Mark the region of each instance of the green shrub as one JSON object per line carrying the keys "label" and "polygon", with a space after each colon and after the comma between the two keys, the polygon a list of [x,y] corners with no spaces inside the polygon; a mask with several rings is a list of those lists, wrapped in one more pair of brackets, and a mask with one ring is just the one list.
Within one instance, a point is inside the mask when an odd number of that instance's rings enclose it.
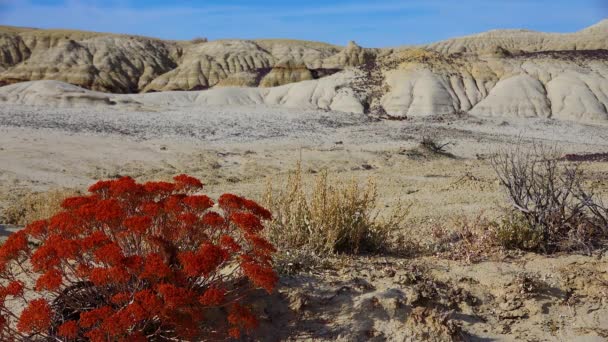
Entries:
{"label": "green shrub", "polygon": [[543,237],[540,231],[531,227],[528,220],[520,213],[514,211],[502,217],[497,221],[492,222],[491,226],[494,231],[494,237],[498,244],[508,249],[517,249],[534,251],[540,249],[543,244]]}

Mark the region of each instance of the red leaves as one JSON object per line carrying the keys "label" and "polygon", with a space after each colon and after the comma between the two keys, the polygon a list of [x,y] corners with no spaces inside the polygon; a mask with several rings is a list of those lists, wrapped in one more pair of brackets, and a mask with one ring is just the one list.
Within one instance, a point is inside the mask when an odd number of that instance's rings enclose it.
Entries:
{"label": "red leaves", "polygon": [[116,199],[110,199],[108,200],[103,200],[98,202],[96,208],[95,219],[99,221],[106,222],[111,222],[120,219],[124,214],[124,213],[119,203]]}
{"label": "red leaves", "polygon": [[40,237],[47,232],[47,221],[45,220],[40,220],[30,223],[25,229],[25,231],[33,237],[35,238],[39,238]]}
{"label": "red leaves", "polygon": [[230,220],[238,227],[248,234],[255,234],[262,230],[263,226],[259,218],[253,214],[240,212],[235,212],[230,216]]}
{"label": "red leaves", "polygon": [[23,333],[38,332],[45,332],[50,327],[51,321],[52,309],[46,300],[42,299],[36,299],[31,301],[27,307],[22,312],[17,325],[17,329]]}
{"label": "red leaves", "polygon": [[245,236],[256,249],[256,254],[261,255],[271,255],[271,254],[276,252],[276,248],[269,242],[265,239],[257,235],[250,235],[252,234]]}
{"label": "red leaves", "polygon": [[241,336],[240,330],[250,331],[257,327],[258,322],[254,315],[248,309],[241,305],[237,304],[233,304],[230,309],[228,317],[228,322],[234,326],[229,332],[231,337],[237,338]]}
{"label": "red leaves", "polygon": [[30,260],[33,266],[34,270],[39,271],[45,271],[59,265],[61,261],[58,257],[57,252],[55,248],[52,244],[46,243],[38,248],[31,256]]}
{"label": "red leaves", "polygon": [[156,289],[158,293],[162,296],[165,306],[170,309],[173,309],[184,306],[189,304],[192,298],[192,293],[188,290],[174,285],[172,284],[164,283],[158,285]]}
{"label": "red leaves", "polygon": [[150,193],[157,194],[155,193],[164,194],[168,194],[174,191],[175,189],[175,185],[171,183],[167,182],[148,182],[144,184],[144,190]]}
{"label": "red leaves", "polygon": [[183,202],[188,206],[193,209],[198,210],[205,210],[211,208],[214,204],[212,200],[207,196],[203,195],[199,195],[195,196],[189,196],[185,198],[184,198]]}
{"label": "red leaves", "polygon": [[160,255],[155,253],[147,256],[144,262],[144,268],[139,277],[142,279],[154,280],[155,279],[162,279],[167,277],[171,274],[171,270]]}
{"label": "red leaves", "polygon": [[241,250],[241,247],[231,236],[227,235],[222,235],[220,238],[220,245],[225,248],[232,252],[237,252]]}
{"label": "red leaves", "polygon": [[108,243],[112,240],[102,231],[94,231],[89,235],[81,239],[80,244],[83,250],[86,251],[92,250],[94,248]]}
{"label": "red leaves", "polygon": [[219,198],[218,202],[221,208],[227,211],[239,210],[244,211],[248,211],[257,216],[268,221],[272,216],[270,212],[255,202],[251,200],[246,199],[233,194],[224,194]]}
{"label": "red leaves", "polygon": [[18,281],[11,281],[6,287],[1,289],[0,292],[2,292],[1,296],[3,297],[7,295],[14,296],[19,296],[23,293],[23,289],[24,287],[22,282]]}
{"label": "red leaves", "polygon": [[228,193],[221,195],[218,200],[219,206],[224,210],[228,211],[241,209],[243,206],[243,199],[240,197],[236,195]]}
{"label": "red leaves", "polygon": [[258,216],[263,219],[268,220],[272,218],[271,212],[261,206],[255,202],[251,200],[245,199],[243,199],[242,204],[243,207],[247,210]]}
{"label": "red leaves", "polygon": [[198,217],[195,214],[191,213],[186,213],[178,216],[178,219],[183,225],[187,227],[195,225],[198,221]]}
{"label": "red leaves", "polygon": [[116,294],[111,297],[111,301],[113,304],[120,305],[124,304],[130,301],[131,297],[130,293],[126,292],[121,292]]}
{"label": "red leaves", "polygon": [[101,180],[99,181],[88,188],[88,191],[92,193],[100,193],[109,188],[112,182],[113,181],[105,180]]}
{"label": "red leaves", "polygon": [[118,265],[124,258],[122,250],[116,243],[113,242],[100,247],[96,251],[95,249],[94,256],[98,262],[103,263],[110,265]]}
{"label": "red leaves", "polygon": [[37,291],[46,290],[52,291],[57,290],[60,286],[62,282],[62,276],[61,272],[55,269],[52,269],[47,272],[38,278],[35,288]]}
{"label": "red leaves", "polygon": [[88,311],[80,314],[79,325],[84,328],[92,327],[103,320],[111,316],[113,312],[112,308],[109,306],[104,306],[99,308]]}
{"label": "red leaves", "polygon": [[111,182],[109,188],[110,195],[113,197],[130,196],[136,196],[140,194],[144,189],[142,185],[137,184],[133,178],[129,177],[123,177]]}
{"label": "red leaves", "polygon": [[201,181],[193,177],[183,174],[175,177],[174,177],[176,189],[181,190],[197,190],[202,189],[203,185]]}
{"label": "red leaves", "polygon": [[82,222],[69,212],[63,212],[58,214],[51,218],[48,225],[48,229],[52,232],[58,234],[64,234],[70,236],[74,235],[79,233]]}
{"label": "red leaves", "polygon": [[202,245],[197,253],[201,257],[202,266],[201,270],[203,275],[207,276],[213,271],[217,269],[220,264],[227,258],[227,254],[224,250],[217,246],[209,243],[206,243]]}
{"label": "red leaves", "polygon": [[162,307],[162,302],[153,291],[148,289],[137,292],[134,297],[136,301],[150,312],[158,312]]}
{"label": "red leaves", "polygon": [[83,196],[79,196],[77,197],[73,197],[67,198],[62,202],[61,207],[65,209],[75,209],[81,207],[81,206],[89,204],[95,201],[97,199],[90,197]]}
{"label": "red leaves", "polygon": [[66,339],[74,339],[78,336],[78,332],[79,328],[77,322],[75,321],[67,321],[58,327],[58,335]]}
{"label": "red leaves", "polygon": [[179,258],[184,274],[189,277],[196,277],[202,274],[202,270],[200,257],[196,252],[189,251],[179,253]]}
{"label": "red leaves", "polygon": [[245,275],[257,286],[265,289],[270,294],[273,290],[275,285],[278,280],[278,277],[274,271],[269,267],[265,267],[261,265],[251,262],[243,262],[241,265]]}
{"label": "red leaves", "polygon": [[226,221],[221,215],[216,212],[209,212],[204,215],[202,219],[202,223],[208,226],[215,228],[223,228],[226,223]]}
{"label": "red leaves", "polygon": [[0,260],[6,261],[10,259],[15,258],[19,253],[28,249],[27,242],[27,238],[24,231],[19,231],[9,236],[0,249]]}
{"label": "red leaves", "polygon": [[91,282],[97,286],[103,286],[111,284],[125,284],[131,279],[131,275],[129,273],[125,268],[117,266],[109,268],[102,268],[100,267],[91,269],[88,277]]}
{"label": "red leaves", "polygon": [[140,235],[146,232],[150,227],[152,223],[151,217],[147,216],[136,216],[125,219],[122,224],[130,231],[136,234]]}
{"label": "red leaves", "polygon": [[184,272],[189,277],[197,277],[202,275],[206,276],[217,269],[227,256],[227,253],[220,247],[207,243],[200,247],[199,251],[195,252],[190,251],[179,253],[179,259]]}
{"label": "red leaves", "polygon": [[[278,278],[270,266],[275,247],[262,237],[263,221],[271,217],[270,213],[255,202],[232,194],[221,195],[218,209],[210,197],[196,193],[204,187],[200,180],[186,175],[178,175],[173,182],[149,182],[141,185],[129,177],[99,182],[90,187],[90,195],[67,198],[62,204],[63,210],[47,220],[32,222],[24,230],[14,234],[0,247],[0,275],[7,279],[15,279],[15,271],[25,268],[36,281],[34,289],[26,296],[31,299],[16,325],[23,333],[37,333],[51,340],[132,341],[151,339],[199,340],[207,338],[210,331],[217,337],[239,336],[256,327],[257,321],[252,313],[238,303],[245,301],[251,285],[272,292]],[[0,289],[0,302],[8,296],[25,301],[23,283],[15,281]],[[45,300],[54,301],[61,292],[77,311],[67,317],[63,311],[55,311]],[[213,307],[231,307],[225,318],[215,310],[207,315]],[[12,329],[4,316],[2,325],[6,331]],[[36,244],[31,251],[28,239]]]}
{"label": "red leaves", "polygon": [[223,303],[225,298],[226,290],[217,288],[210,288],[204,292],[202,296],[199,297],[199,301],[202,305],[209,306],[217,306]]}

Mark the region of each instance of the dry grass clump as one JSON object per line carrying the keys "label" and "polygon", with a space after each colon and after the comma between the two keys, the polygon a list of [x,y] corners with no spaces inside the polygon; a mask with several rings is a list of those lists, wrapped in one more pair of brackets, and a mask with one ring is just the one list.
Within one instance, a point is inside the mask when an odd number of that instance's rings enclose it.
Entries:
{"label": "dry grass clump", "polygon": [[61,209],[61,203],[66,198],[78,195],[78,192],[72,189],[56,189],[45,192],[32,192],[19,197],[16,201],[7,207],[2,214],[0,218],[5,223],[15,225],[24,225],[30,222],[50,217]]}
{"label": "dry grass clump", "polygon": [[500,151],[492,156],[491,163],[512,204],[512,210],[496,226],[497,239],[506,247],[549,253],[560,251],[585,250],[589,251],[608,242],[608,209],[589,188],[585,186],[585,177],[579,163],[566,162],[562,160],[560,151],[539,144],[527,149],[519,142],[514,148]]}
{"label": "dry grass clump", "polygon": [[355,179],[345,180],[329,175],[326,170],[316,176],[310,185],[304,182],[300,163],[289,175],[283,187],[277,190],[269,183],[263,204],[273,212],[274,219],[268,226],[269,238],[281,251],[304,250],[320,255],[343,253],[373,252],[386,249],[391,231],[402,223],[408,211],[400,205],[390,217],[383,219],[379,217],[377,189],[374,181],[370,179],[366,184],[359,184]]}
{"label": "dry grass clump", "polygon": [[494,258],[503,256],[503,249],[497,239],[496,226],[496,222],[488,219],[482,215],[480,215],[472,219],[465,217],[457,217],[451,221],[448,225],[438,225],[432,228],[431,233],[432,243],[430,248],[434,254],[447,259],[464,261],[470,263],[480,262],[489,258]]}

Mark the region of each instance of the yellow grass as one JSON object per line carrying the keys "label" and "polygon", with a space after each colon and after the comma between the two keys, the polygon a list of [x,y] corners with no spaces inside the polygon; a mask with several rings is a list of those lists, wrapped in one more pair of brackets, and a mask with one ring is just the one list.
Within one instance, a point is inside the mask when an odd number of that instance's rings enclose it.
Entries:
{"label": "yellow grass", "polygon": [[65,198],[74,196],[78,193],[73,190],[65,189],[59,189],[41,193],[32,193],[24,195],[6,209],[3,214],[5,223],[20,225],[25,225],[33,221],[49,218],[61,210],[61,203]]}
{"label": "yellow grass", "polygon": [[268,231],[269,238],[280,250],[287,251],[293,249],[306,250],[320,254],[343,253],[354,253],[366,251],[373,251],[386,248],[387,239],[392,231],[403,222],[408,211],[399,206],[399,212],[386,219],[378,218],[378,196],[375,182],[371,178],[364,184],[359,184],[355,179],[345,180],[329,175],[327,171],[323,171],[312,180],[311,184],[304,181],[299,162],[296,169],[290,173],[282,187],[277,190],[272,184],[268,184],[264,202],[274,215],[273,221],[269,224]]}

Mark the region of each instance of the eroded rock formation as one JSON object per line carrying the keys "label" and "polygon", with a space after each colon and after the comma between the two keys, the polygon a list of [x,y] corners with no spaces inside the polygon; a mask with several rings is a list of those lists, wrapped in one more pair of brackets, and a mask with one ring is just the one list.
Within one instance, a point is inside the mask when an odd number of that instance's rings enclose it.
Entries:
{"label": "eroded rock formation", "polygon": [[[46,30],[0,27],[0,85],[37,80],[57,80],[91,90],[113,93],[130,93],[193,90],[208,90],[199,96],[208,100],[199,103],[309,105],[319,108],[359,112],[363,111],[381,116],[402,117],[464,113],[481,116],[534,117],[590,121],[608,121],[608,19],[576,33],[556,34],[517,30],[493,31],[435,43],[415,48],[366,49],[351,41],[345,48],[322,43],[292,40],[273,40],[165,41],[144,37],[60,30]],[[15,98],[13,88],[10,95],[0,95],[7,101]]]}

